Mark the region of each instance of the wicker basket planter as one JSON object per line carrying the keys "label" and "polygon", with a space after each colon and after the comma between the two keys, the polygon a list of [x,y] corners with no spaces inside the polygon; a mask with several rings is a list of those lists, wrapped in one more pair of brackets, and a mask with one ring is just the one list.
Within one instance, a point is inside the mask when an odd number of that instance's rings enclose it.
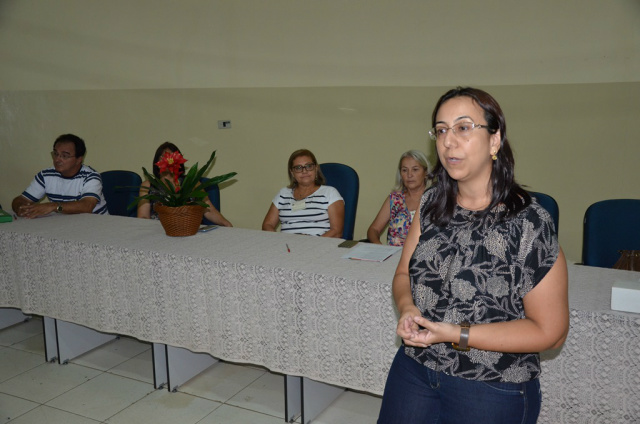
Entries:
{"label": "wicker basket planter", "polygon": [[204,207],[196,205],[192,205],[176,207],[169,207],[156,203],[153,208],[158,214],[159,219],[167,235],[174,237],[179,237],[195,235],[198,231],[205,211]]}

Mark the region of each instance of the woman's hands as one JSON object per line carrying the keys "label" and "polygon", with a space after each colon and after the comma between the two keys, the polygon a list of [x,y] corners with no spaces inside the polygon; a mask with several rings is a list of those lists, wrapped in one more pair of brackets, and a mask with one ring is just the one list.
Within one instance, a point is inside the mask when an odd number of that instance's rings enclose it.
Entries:
{"label": "woman's hands", "polygon": [[417,318],[421,317],[420,311],[414,306],[409,308],[406,312],[402,313],[399,319],[396,332],[399,337],[401,337],[405,345],[421,347],[426,347],[423,342],[419,341],[417,338],[421,329],[416,321]]}
{"label": "woman's hands", "polygon": [[402,338],[405,345],[425,348],[435,343],[450,342],[458,342],[460,335],[460,326],[449,323],[436,323],[428,320],[421,315],[418,309],[414,306],[401,314],[397,328],[397,334]]}
{"label": "woman's hands", "polygon": [[226,227],[233,227],[232,223],[225,218],[223,216],[223,218],[218,225],[220,225]]}

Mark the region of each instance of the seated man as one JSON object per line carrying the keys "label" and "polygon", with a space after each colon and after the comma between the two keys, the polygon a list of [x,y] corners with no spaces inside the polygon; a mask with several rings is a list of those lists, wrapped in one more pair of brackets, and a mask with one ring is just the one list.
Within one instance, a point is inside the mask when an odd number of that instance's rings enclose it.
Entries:
{"label": "seated man", "polygon": [[[19,217],[32,218],[49,214],[54,212],[68,214],[87,213],[108,214],[106,202],[102,193],[102,183],[100,174],[91,168],[83,164],[86,149],[84,141],[71,133],[60,136],[55,140],[52,153],[53,167],[45,169],[38,173],[27,189],[13,200],[12,209]],[[38,203],[45,195],[49,198],[50,203]]]}

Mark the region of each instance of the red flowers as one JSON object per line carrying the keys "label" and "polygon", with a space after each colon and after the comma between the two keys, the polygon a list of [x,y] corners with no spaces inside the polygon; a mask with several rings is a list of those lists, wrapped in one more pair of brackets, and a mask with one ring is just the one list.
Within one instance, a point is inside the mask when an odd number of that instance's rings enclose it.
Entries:
{"label": "red flowers", "polygon": [[168,171],[173,175],[176,192],[180,191],[179,177],[182,172],[181,165],[188,161],[178,152],[166,152],[159,161],[154,164],[158,166],[160,174]]}

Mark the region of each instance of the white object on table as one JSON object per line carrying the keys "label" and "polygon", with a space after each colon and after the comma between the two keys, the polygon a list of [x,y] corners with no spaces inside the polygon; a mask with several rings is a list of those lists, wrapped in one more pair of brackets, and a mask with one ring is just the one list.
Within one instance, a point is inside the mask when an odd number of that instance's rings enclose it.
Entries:
{"label": "white object on table", "polygon": [[614,310],[629,312],[640,313],[640,279],[634,281],[633,280],[619,281],[614,282],[611,292],[611,309]]}

